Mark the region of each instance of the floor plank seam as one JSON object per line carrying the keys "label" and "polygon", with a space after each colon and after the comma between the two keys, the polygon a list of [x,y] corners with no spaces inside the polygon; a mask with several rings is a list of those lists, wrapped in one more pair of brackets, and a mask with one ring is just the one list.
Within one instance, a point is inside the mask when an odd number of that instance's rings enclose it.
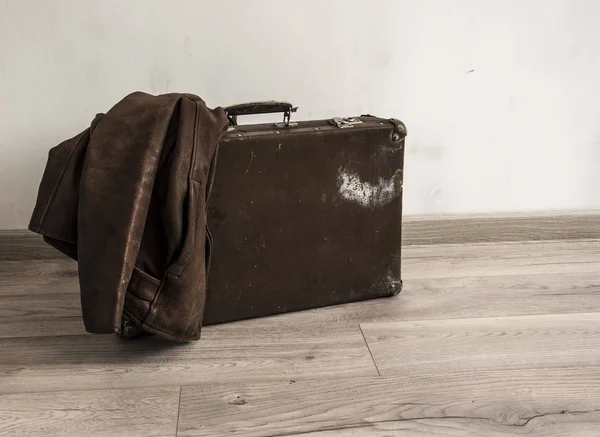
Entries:
{"label": "floor plank seam", "polygon": [[[71,393],[97,391],[124,391],[137,390],[145,388],[157,389],[178,386],[181,388],[202,386],[212,384],[210,381],[194,381],[186,384],[180,384],[165,382],[166,383],[147,385],[127,384],[118,386],[104,387],[95,387],[76,389],[56,389],[34,390],[16,390],[2,391],[0,388],[0,397],[15,395],[54,393]],[[276,378],[262,377],[257,377],[246,380],[241,380],[241,382],[256,381],[275,383],[289,380],[289,376],[284,375]],[[328,379],[338,381],[352,380],[358,377],[363,378],[375,377],[376,376],[364,374],[366,375],[338,376],[333,376]],[[307,377],[303,375],[298,375],[294,377],[294,381],[318,381],[322,380],[322,376],[314,377]],[[0,365],[0,377],[6,376],[6,370],[2,367],[10,367],[5,365]],[[596,368],[598,366],[584,366]]]}
{"label": "floor plank seam", "polygon": [[448,248],[464,246],[473,246],[480,247],[484,246],[505,245],[513,246],[520,245],[543,245],[547,243],[567,243],[571,242],[578,243],[596,243],[600,242],[600,238],[581,237],[581,238],[548,239],[530,240],[532,239],[522,240],[509,240],[487,241],[475,241],[471,242],[467,241],[463,242],[441,243],[403,243],[401,248],[420,249],[418,248],[427,249],[436,246],[444,248]]}
{"label": "floor plank seam", "polygon": [[600,311],[590,312],[586,309],[584,311],[568,312],[540,313],[542,314],[533,313],[521,314],[494,315],[463,316],[440,318],[434,318],[412,319],[402,318],[397,320],[393,319],[387,319],[364,321],[358,324],[365,323],[363,324],[375,325],[384,324],[434,322],[455,321],[463,320],[468,321],[496,319],[523,318],[538,317],[547,318],[545,317],[568,316],[595,316],[600,315]]}
{"label": "floor plank seam", "polygon": [[381,374],[375,361],[372,353],[365,336],[361,326],[359,322],[358,326],[366,346],[368,350],[374,365],[377,371],[379,377]]}
{"label": "floor plank seam", "polygon": [[[369,320],[365,320],[358,324],[364,340],[366,341],[364,334],[362,330],[361,323],[374,324],[383,324],[404,322],[408,323],[431,322],[453,321],[462,320],[491,319],[520,318],[533,317],[570,316],[594,316],[600,314],[600,311],[590,311],[587,307],[580,310],[575,310],[564,312],[536,313],[526,313],[495,315],[459,316],[455,316],[440,318],[407,318],[400,315],[397,317],[404,317],[398,320],[388,318]],[[39,335],[0,337],[0,340],[47,340],[53,338],[75,338],[98,335],[85,332],[77,334]],[[596,292],[590,291],[585,293],[569,294],[561,294],[555,293],[550,294],[539,293],[533,295],[537,296],[554,296],[593,295],[599,294]],[[358,302],[356,303],[351,303],[351,305],[364,304],[364,302]],[[78,390],[63,390],[66,391],[80,391]],[[243,321],[235,322],[236,323],[243,323]],[[197,341],[200,345],[202,340]],[[163,384],[166,386],[174,384]],[[73,318],[79,318],[74,315]],[[370,349],[367,343],[369,351]]]}
{"label": "floor plank seam", "polygon": [[180,385],[179,394],[178,405],[177,414],[177,418],[176,423],[175,432],[174,436],[176,437],[178,436],[179,424],[180,415],[181,409],[181,404],[182,392],[183,386]]}
{"label": "floor plank seam", "polygon": [[[134,384],[130,385],[126,384],[121,386],[95,387],[76,389],[58,389],[36,390],[29,390],[23,391],[19,390],[13,391],[0,391],[0,398],[4,397],[25,395],[46,394],[52,393],[53,394],[70,393],[91,392],[114,391],[133,391],[145,389],[163,389],[176,386],[182,387],[184,386],[172,383],[163,383],[165,384],[149,385],[136,385]],[[5,372],[0,370],[0,376],[6,376]],[[190,386],[195,385],[201,385],[199,384],[190,384]]]}

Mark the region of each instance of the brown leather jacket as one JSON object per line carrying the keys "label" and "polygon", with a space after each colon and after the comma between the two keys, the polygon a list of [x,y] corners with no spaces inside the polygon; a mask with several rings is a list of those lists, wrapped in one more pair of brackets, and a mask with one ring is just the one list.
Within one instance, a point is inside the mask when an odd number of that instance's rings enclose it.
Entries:
{"label": "brown leather jacket", "polygon": [[78,262],[82,310],[86,331],[94,333],[115,333],[125,338],[151,333],[178,341],[197,340],[200,336],[206,289],[206,275],[211,242],[206,226],[206,205],[215,163],[218,143],[227,126],[227,118],[223,108],[209,109],[198,96],[186,94],[168,94],[156,96],[139,92],[128,95],[105,114],[98,114],[88,129],[50,150],[29,229],[44,236],[45,241]]}

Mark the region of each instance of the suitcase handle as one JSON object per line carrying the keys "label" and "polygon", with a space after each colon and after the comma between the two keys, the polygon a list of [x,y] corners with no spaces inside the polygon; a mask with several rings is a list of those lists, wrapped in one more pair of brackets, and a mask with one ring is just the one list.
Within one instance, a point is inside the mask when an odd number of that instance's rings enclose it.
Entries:
{"label": "suitcase handle", "polygon": [[262,101],[258,102],[252,102],[235,105],[224,108],[230,123],[233,127],[237,125],[237,116],[242,115],[262,114],[283,112],[284,114],[283,126],[290,126],[290,117],[292,112],[296,112],[298,108],[287,102],[269,101]]}

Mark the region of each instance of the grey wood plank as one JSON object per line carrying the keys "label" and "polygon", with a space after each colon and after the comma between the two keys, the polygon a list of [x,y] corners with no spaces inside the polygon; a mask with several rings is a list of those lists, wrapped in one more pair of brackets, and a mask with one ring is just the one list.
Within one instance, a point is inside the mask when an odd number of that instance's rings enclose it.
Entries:
{"label": "grey wood plank", "polygon": [[425,246],[410,246],[405,249],[402,258],[403,279],[442,278],[473,276],[562,273],[571,272],[600,272],[600,240],[568,240],[566,241],[457,245]]}
{"label": "grey wood plank", "polygon": [[63,335],[69,335],[85,333],[81,316],[77,265],[74,261],[66,259],[49,259],[25,261],[8,261],[0,262],[0,338],[36,336]]}
{"label": "grey wood plank", "polygon": [[72,391],[4,395],[0,396],[0,436],[21,437],[70,437],[75,436],[98,437],[137,437],[175,437],[176,433],[180,387],[170,387],[112,390]]}
{"label": "grey wood plank", "polygon": [[398,296],[312,310],[284,316],[289,324],[304,324],[322,322],[334,323],[402,321],[533,315],[584,313],[600,308],[600,272],[521,275],[479,276],[452,278],[410,279],[405,281],[403,290]]}
{"label": "grey wood plank", "polygon": [[358,378],[330,381],[251,381],[183,386],[178,431],[179,436],[219,436],[242,435],[246,437],[319,436],[374,436],[378,437],[401,436],[517,436],[528,435],[543,436],[590,435],[600,429],[600,367],[581,367],[546,368],[542,370],[469,370],[462,372],[423,373],[418,370],[381,378]]}
{"label": "grey wood plank", "polygon": [[[395,320],[407,320],[586,312],[591,308],[600,308],[600,270],[582,271],[595,263],[586,263],[594,258],[598,241],[528,243],[520,250],[513,244],[457,246],[414,247],[406,254],[405,267],[405,285],[401,295],[394,297],[285,315],[281,318],[262,319],[265,324],[319,324]],[[0,263],[0,315],[0,338],[83,334],[76,266],[72,261],[39,261]],[[425,271],[430,263],[447,263],[434,272]],[[484,262],[489,266],[495,262],[501,265],[492,272],[481,269]],[[539,271],[534,274],[509,274],[511,268],[523,271]],[[558,269],[563,273],[539,273],[540,266],[547,270]],[[456,270],[469,276],[453,277]],[[481,254],[482,261],[478,261],[477,254]],[[501,274],[493,276],[487,274],[495,272]]]}
{"label": "grey wood plank", "polygon": [[[563,313],[581,313],[600,307],[600,272],[462,277],[406,280],[402,293],[394,297],[317,309],[245,322],[248,330],[253,330],[255,325],[292,326],[300,324],[306,326],[321,325],[324,330],[331,324],[386,321],[508,316]],[[85,334],[81,315],[79,292],[53,293],[50,288],[46,295],[36,290],[35,296],[16,294],[4,296],[0,295],[0,338]]]}
{"label": "grey wood plank", "polygon": [[0,262],[5,261],[35,260],[40,259],[60,259],[66,256],[44,242],[42,236],[27,230],[0,230]]}
{"label": "grey wood plank", "polygon": [[49,317],[42,317],[21,319],[17,318],[0,318],[0,339],[31,337],[40,337],[63,336],[77,335],[86,334],[81,315],[57,318]]}
{"label": "grey wood plank", "polygon": [[275,379],[299,377],[326,378],[378,375],[358,325],[332,325],[315,330],[313,326],[292,326],[274,323],[264,324],[254,323],[250,330],[245,322],[204,328],[201,341],[182,344],[177,344],[151,337],[126,342],[112,335],[87,335],[10,338],[0,339],[0,393],[62,390],[71,387],[86,389],[153,386],[224,380],[240,380],[259,377]]}
{"label": "grey wood plank", "polygon": [[9,294],[31,294],[40,286],[44,286],[46,291],[50,287],[55,292],[74,290],[78,290],[78,275],[77,264],[74,260],[66,259],[36,260],[14,261],[6,261],[0,262],[0,294],[4,295]]}
{"label": "grey wood plank", "polygon": [[49,293],[45,294],[23,295],[0,295],[0,338],[7,338],[85,334],[85,330],[81,313],[79,293]]}
{"label": "grey wood plank", "polygon": [[428,374],[452,371],[466,371],[486,369],[502,370],[526,368],[546,368],[570,366],[591,366],[600,365],[600,313],[584,313],[505,317],[368,323],[361,324],[362,330],[381,375],[391,375],[417,371]]}
{"label": "grey wood plank", "polygon": [[79,293],[69,292],[71,293],[52,293],[33,295],[20,294],[18,295],[5,295],[0,294],[0,320],[4,321],[31,319],[38,319],[47,317],[60,318],[79,316],[81,312],[79,298]]}
{"label": "grey wood plank", "polygon": [[568,213],[563,212],[516,214],[494,214],[474,216],[447,216],[405,217],[403,221],[403,245],[411,245],[488,242],[561,240],[568,239],[600,239],[600,215],[597,211]]}

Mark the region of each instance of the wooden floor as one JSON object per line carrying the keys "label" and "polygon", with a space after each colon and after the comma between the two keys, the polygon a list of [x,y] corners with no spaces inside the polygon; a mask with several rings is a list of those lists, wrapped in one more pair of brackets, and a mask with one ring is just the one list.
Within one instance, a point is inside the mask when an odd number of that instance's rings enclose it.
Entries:
{"label": "wooden floor", "polygon": [[179,346],[152,338],[126,342],[113,337],[85,334],[81,320],[75,262],[46,255],[25,261],[10,257],[0,260],[0,436],[58,436],[172,436],[340,437],[353,436],[600,436],[600,240],[581,240],[408,246],[403,253],[404,290],[398,297],[205,328],[201,341]]}

